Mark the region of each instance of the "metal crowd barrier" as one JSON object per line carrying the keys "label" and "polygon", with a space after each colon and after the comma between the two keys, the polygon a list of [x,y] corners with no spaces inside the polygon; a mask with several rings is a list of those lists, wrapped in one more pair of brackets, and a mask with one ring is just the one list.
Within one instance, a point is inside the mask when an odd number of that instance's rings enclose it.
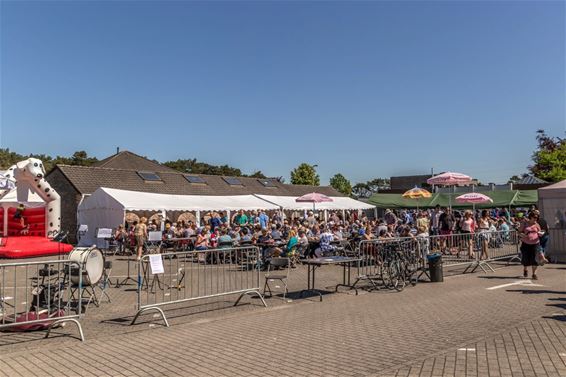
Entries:
{"label": "metal crowd barrier", "polygon": [[162,309],[164,306],[196,300],[222,296],[240,294],[234,305],[238,305],[244,295],[253,294],[257,295],[265,307],[267,306],[260,291],[259,249],[255,247],[232,248],[173,252],[158,254],[144,255],[138,264],[137,312],[131,323],[132,326],[141,314],[150,311],[157,311],[161,316],[167,327],[169,327],[166,317]]}
{"label": "metal crowd barrier", "polygon": [[16,332],[38,330],[47,330],[45,338],[49,336],[51,330],[66,322],[76,323],[81,339],[84,343],[84,337],[81,325],[78,320],[81,316],[82,298],[83,271],[81,265],[77,262],[66,260],[41,261],[0,264],[0,332]]}
{"label": "metal crowd barrier", "polygon": [[374,289],[379,289],[381,285],[386,285],[384,276],[388,274],[384,270],[388,260],[403,260],[402,266],[411,269],[411,276],[415,275],[411,278],[416,279],[413,283],[416,283],[422,274],[426,272],[424,268],[429,247],[429,242],[428,238],[414,237],[406,237],[404,238],[364,240],[359,243],[357,249],[357,257],[361,259],[357,267],[358,272],[356,281],[354,287],[361,281],[368,281]]}
{"label": "metal crowd barrier", "polygon": [[443,267],[465,266],[464,272],[473,272],[478,268],[485,272],[495,271],[489,262],[506,259],[510,261],[518,259],[519,249],[519,239],[517,230],[482,232],[470,234],[437,235],[433,236],[367,240],[361,241],[356,248],[358,256],[361,260],[358,266],[358,275],[356,283],[363,280],[370,282],[373,287],[378,288],[378,282],[383,282],[383,260],[387,253],[395,252],[400,253],[404,261],[408,260],[415,266],[414,270],[419,271],[417,278],[427,273],[427,255],[438,253],[442,254]]}
{"label": "metal crowd barrier", "polygon": [[447,267],[462,266],[466,266],[464,273],[469,271],[474,272],[477,268],[481,268],[484,272],[495,271],[489,262],[505,259],[512,260],[517,258],[519,250],[519,238],[516,230],[511,230],[507,231],[492,231],[478,232],[471,234],[459,234],[432,236],[430,238],[431,252],[437,252],[442,254],[443,262]]}

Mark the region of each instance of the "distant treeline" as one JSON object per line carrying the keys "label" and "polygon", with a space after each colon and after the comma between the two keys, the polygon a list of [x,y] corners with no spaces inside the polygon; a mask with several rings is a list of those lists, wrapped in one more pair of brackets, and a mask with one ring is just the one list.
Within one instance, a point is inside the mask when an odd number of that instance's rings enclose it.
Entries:
{"label": "distant treeline", "polygon": [[[35,154],[23,155],[6,148],[0,148],[0,169],[4,170],[16,163],[31,157],[42,160],[47,173],[57,164],[73,165],[80,166],[90,166],[99,161],[96,157],[89,156],[86,151],[75,151],[71,157],[61,156],[54,157],[43,154]],[[218,166],[198,161],[195,159],[179,159],[175,161],[168,161],[161,164],[184,173],[216,175],[253,177],[262,179],[267,177],[259,170],[248,175],[243,173],[240,169],[225,165]],[[153,159],[153,162],[161,163]]]}

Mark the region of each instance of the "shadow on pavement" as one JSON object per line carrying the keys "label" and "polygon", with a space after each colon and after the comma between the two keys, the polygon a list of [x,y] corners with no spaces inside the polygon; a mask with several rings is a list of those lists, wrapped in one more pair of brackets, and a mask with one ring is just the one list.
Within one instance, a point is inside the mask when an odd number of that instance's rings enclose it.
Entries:
{"label": "shadow on pavement", "polygon": [[[206,302],[194,305],[174,307],[174,303],[168,307],[164,305],[162,308],[168,320],[173,321],[179,318],[183,320],[178,323],[175,322],[172,324],[187,323],[194,321],[194,317],[202,314],[209,313],[220,312],[234,307],[234,301],[224,301]],[[132,320],[133,320],[135,313],[131,315],[123,316],[108,319],[100,321],[100,323],[129,327]],[[134,326],[150,323],[156,320],[161,321],[161,316],[155,316],[155,312],[149,312],[146,314],[142,314]],[[263,307],[262,303],[250,302],[245,302],[241,301],[238,306],[240,307],[251,306]]]}
{"label": "shadow on pavement", "polygon": [[562,291],[541,290],[518,289],[505,290],[508,292],[519,292],[525,294],[553,294],[566,295],[566,291]]}
{"label": "shadow on pavement", "polygon": [[558,303],[554,304],[546,304],[546,306],[560,308],[558,309],[566,310],[566,304],[564,303]]}
{"label": "shadow on pavement", "polygon": [[552,316],[544,316],[541,318],[547,319],[551,319],[556,320],[562,322],[566,322],[566,315],[554,315]]}
{"label": "shadow on pavement", "polygon": [[483,279],[506,280],[515,280],[519,278],[521,278],[521,276],[494,276],[485,275],[481,276],[477,276],[478,278]]}

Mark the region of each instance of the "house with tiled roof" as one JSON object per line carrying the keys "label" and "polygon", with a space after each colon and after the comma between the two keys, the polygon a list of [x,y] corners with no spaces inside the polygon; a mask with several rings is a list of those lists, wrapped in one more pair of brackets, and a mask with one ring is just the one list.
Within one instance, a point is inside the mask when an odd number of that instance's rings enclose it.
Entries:
{"label": "house with tiled roof", "polygon": [[344,196],[330,186],[313,186],[284,184],[275,179],[262,179],[247,177],[232,177],[183,173],[128,151],[122,151],[91,166],[56,165],[45,177],[51,186],[60,193],[62,199],[61,210],[62,215],[61,227],[71,235],[71,242],[74,242],[77,225],[76,215],[79,203],[86,197],[101,187],[125,190],[164,194],[187,195],[209,195],[213,196],[257,194],[279,196],[292,196],[297,197],[315,191],[328,196]]}

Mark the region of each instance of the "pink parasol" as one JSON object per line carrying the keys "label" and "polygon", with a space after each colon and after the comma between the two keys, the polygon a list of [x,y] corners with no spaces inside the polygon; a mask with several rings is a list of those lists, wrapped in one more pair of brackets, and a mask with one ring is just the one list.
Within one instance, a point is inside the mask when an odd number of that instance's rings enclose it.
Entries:
{"label": "pink parasol", "polygon": [[444,173],[440,174],[427,179],[427,183],[431,185],[443,185],[448,186],[453,185],[470,183],[472,179],[471,177],[461,173],[449,172]]}
{"label": "pink parasol", "polygon": [[325,195],[318,193],[314,192],[302,196],[295,199],[296,202],[306,202],[313,203],[313,210],[315,210],[315,203],[329,202],[333,202],[333,199]]}
{"label": "pink parasol", "polygon": [[461,195],[456,198],[457,203],[473,203],[471,204],[485,203],[489,202],[493,203],[493,200],[489,197],[483,194],[479,193],[471,192],[473,193],[468,193]]}
{"label": "pink parasol", "polygon": [[[436,185],[451,186],[459,184],[463,184],[470,183],[472,179],[471,177],[461,173],[450,172],[446,172],[432,177],[427,179],[427,183],[431,185]],[[451,208],[451,196],[452,195],[448,194],[449,201],[449,205]]]}
{"label": "pink parasol", "polygon": [[295,199],[296,202],[307,202],[314,203],[329,202],[333,202],[333,199],[325,195],[318,193],[314,192],[302,196]]}

